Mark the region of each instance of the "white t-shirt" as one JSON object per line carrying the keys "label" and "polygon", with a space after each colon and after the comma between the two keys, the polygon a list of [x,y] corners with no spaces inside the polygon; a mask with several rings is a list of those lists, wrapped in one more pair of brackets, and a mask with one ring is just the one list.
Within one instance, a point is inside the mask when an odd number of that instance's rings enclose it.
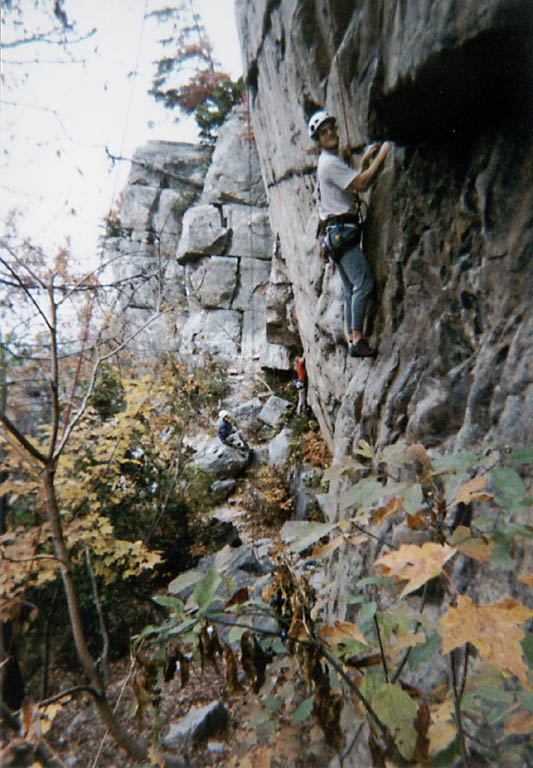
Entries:
{"label": "white t-shirt", "polygon": [[319,158],[317,170],[319,203],[319,215],[321,220],[325,220],[328,216],[344,214],[352,209],[354,200],[353,193],[347,189],[358,172],[344,162],[336,155],[326,151],[322,151]]}

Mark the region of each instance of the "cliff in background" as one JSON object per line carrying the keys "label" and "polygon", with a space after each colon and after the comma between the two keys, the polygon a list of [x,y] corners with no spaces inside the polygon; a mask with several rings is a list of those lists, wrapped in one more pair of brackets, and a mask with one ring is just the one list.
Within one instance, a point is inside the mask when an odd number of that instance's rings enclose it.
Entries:
{"label": "cliff in background", "polygon": [[[342,457],[361,437],[379,445],[408,441],[448,450],[488,442],[522,444],[531,441],[532,372],[531,255],[533,249],[532,112],[531,3],[499,0],[460,4],[447,0],[333,2],[329,18],[327,0],[236,0],[238,26],[250,90],[253,126],[269,203],[270,218],[293,293],[298,331],[306,354],[312,407],[334,454]],[[377,139],[391,138],[396,144],[371,195],[364,247],[377,282],[374,311],[369,313],[368,334],[380,353],[374,362],[348,359],[342,321],[342,293],[338,275],[320,259],[316,238],[315,165],[305,123],[318,104],[338,116],[343,134],[342,87],[352,144],[361,145]]]}

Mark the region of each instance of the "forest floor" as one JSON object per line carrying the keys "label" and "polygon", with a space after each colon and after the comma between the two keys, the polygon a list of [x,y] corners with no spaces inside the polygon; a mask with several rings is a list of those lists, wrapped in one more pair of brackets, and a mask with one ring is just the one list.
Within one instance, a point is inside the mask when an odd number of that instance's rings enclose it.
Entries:
{"label": "forest floor", "polygon": [[[308,695],[296,660],[286,657],[283,663],[267,676],[267,682],[256,695],[246,683],[241,694],[230,693],[226,687],[225,663],[220,661],[219,672],[208,664],[202,672],[201,664],[191,664],[189,684],[182,688],[178,678],[162,684],[158,709],[148,706],[140,719],[133,718],[134,697],[131,685],[133,666],[128,658],[110,665],[109,698],[122,723],[127,725],[130,731],[146,743],[156,744],[158,733],[164,738],[169,723],[177,721],[192,709],[218,701],[222,702],[229,714],[228,726],[225,732],[208,741],[201,743],[183,755],[184,763],[191,768],[206,768],[210,766],[229,768],[323,768],[330,763],[333,753],[326,747],[322,732],[310,717],[296,724],[293,719],[295,710]],[[55,716],[52,727],[45,737],[48,745],[67,768],[120,768],[135,765],[106,734],[95,710],[90,696],[85,694],[65,704]],[[238,508],[238,501],[235,510],[235,524],[244,543],[270,540],[272,553],[279,540],[279,530],[264,524],[259,516]],[[75,687],[79,682],[72,674],[68,680],[62,671],[62,688]],[[287,700],[278,694],[288,685],[293,693]],[[158,756],[155,752],[151,764],[158,765]]]}

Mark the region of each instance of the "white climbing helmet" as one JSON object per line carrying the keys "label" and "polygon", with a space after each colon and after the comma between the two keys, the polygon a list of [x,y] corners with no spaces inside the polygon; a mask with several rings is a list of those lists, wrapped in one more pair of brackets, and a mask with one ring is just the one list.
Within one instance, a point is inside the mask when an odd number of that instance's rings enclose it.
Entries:
{"label": "white climbing helmet", "polygon": [[221,410],[219,413],[219,419],[224,419],[230,417],[230,413],[226,410]]}
{"label": "white climbing helmet", "polygon": [[313,140],[315,139],[317,132],[321,125],[328,120],[332,120],[334,121],[337,119],[332,115],[330,115],[326,110],[320,110],[313,114],[308,123],[308,129],[310,138]]}

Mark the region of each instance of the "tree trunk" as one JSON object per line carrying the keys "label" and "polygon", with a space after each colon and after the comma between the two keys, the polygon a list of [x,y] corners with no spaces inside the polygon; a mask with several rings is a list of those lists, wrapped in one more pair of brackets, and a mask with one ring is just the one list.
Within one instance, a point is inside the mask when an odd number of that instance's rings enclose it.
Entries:
{"label": "tree trunk", "polygon": [[71,569],[69,555],[64,539],[54,484],[54,466],[47,466],[41,473],[41,482],[45,500],[47,515],[51,528],[55,552],[60,564],[60,569],[67,600],[70,622],[77,654],[84,670],[91,684],[100,694],[95,700],[95,705],[99,715],[114,741],[122,748],[136,761],[143,761],[147,759],[147,748],[135,740],[120,724],[114,714],[106,697],[101,675],[87,645],[80,614],[79,605]]}

